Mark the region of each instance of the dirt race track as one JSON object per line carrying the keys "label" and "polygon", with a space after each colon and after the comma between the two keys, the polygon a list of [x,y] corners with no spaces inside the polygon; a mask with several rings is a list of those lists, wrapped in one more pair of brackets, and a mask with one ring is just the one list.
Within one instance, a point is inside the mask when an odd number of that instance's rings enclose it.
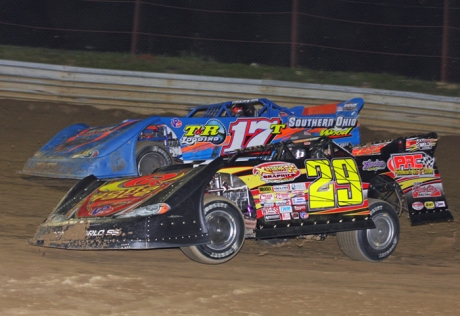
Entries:
{"label": "dirt race track", "polygon": [[[69,251],[28,246],[27,241],[65,193],[69,183],[57,186],[22,178],[16,171],[21,169],[28,158],[59,130],[73,123],[82,122],[98,125],[116,122],[126,118],[139,116],[118,110],[102,111],[90,107],[0,100],[1,121],[0,192],[0,315],[460,315],[460,196],[457,191],[460,187],[460,136],[441,136],[436,155],[450,208],[455,218],[455,222],[411,227],[405,214],[401,219],[402,229],[399,246],[389,259],[381,263],[370,263],[354,261],[343,255],[336,244],[335,237],[329,237],[324,242],[294,240],[282,245],[270,246],[251,241],[246,242],[241,252],[231,261],[222,265],[210,266],[196,263],[190,260],[178,249],[139,251]],[[364,127],[363,141],[386,139],[396,135],[382,132],[375,133]]]}

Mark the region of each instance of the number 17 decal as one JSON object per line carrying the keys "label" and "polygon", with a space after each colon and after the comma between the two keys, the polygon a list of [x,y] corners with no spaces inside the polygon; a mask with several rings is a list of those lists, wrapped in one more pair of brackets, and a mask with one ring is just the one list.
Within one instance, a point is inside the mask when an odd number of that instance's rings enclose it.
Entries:
{"label": "number 17 decal", "polygon": [[223,146],[224,153],[231,152],[241,148],[244,148],[254,146],[264,145],[271,142],[276,135],[281,133],[281,130],[287,126],[281,123],[280,118],[274,118],[270,119],[264,118],[260,118],[256,120],[252,119],[240,119],[230,124],[229,131],[231,135],[229,144]]}
{"label": "number 17 decal", "polygon": [[311,210],[360,205],[364,202],[363,196],[362,185],[356,163],[352,158],[335,158],[330,161],[327,159],[314,159],[305,161],[307,178],[317,178],[309,185],[309,209]]}

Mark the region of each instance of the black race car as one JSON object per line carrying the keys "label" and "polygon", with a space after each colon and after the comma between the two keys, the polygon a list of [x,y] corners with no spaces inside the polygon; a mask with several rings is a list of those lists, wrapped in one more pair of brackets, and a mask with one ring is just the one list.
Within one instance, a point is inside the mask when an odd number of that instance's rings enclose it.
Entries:
{"label": "black race car", "polygon": [[238,253],[246,238],[264,239],[299,238],[314,235],[321,237],[335,233],[340,249],[353,260],[380,261],[390,256],[397,246],[399,235],[399,216],[407,211],[412,224],[452,220],[433,155],[437,142],[436,133],[431,134],[407,137],[357,146],[340,146],[330,139],[323,137],[293,140],[238,150],[231,155],[218,158],[206,165],[181,164],[160,168],[150,175],[102,182],[93,176],[85,177],[72,188],[43,223],[29,243],[38,246],[85,250],[106,249],[137,249],[179,247],[190,258],[201,263],[216,264],[228,261]]}

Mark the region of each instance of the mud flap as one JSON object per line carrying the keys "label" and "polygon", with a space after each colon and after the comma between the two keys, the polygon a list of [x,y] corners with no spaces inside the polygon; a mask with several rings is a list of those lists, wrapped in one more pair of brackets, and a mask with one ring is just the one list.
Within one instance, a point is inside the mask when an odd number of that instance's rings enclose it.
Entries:
{"label": "mud flap", "polygon": [[450,211],[446,207],[445,209],[435,210],[426,210],[422,212],[410,210],[409,215],[411,225],[418,225],[436,222],[444,222],[453,221],[454,219]]}

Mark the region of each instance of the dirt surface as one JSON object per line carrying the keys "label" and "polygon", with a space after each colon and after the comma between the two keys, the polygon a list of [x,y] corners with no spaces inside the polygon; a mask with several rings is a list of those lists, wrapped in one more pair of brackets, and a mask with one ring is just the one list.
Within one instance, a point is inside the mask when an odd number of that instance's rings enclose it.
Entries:
{"label": "dirt surface", "polygon": [[[58,131],[72,123],[85,122],[94,125],[106,124],[137,116],[123,111],[101,111],[90,107],[0,100],[1,121],[0,190],[1,194],[0,233],[0,315],[416,315],[460,315],[460,232],[459,227],[460,197],[457,191],[460,186],[460,136],[441,136],[436,156],[450,207],[456,222],[411,227],[405,215],[401,218],[402,228],[399,246],[389,259],[378,264],[354,261],[343,255],[336,244],[335,237],[329,237],[324,242],[294,240],[278,246],[263,245],[254,241],[246,241],[241,253],[228,263],[216,266],[201,265],[190,260],[178,249],[139,251],[75,251],[50,249],[28,246],[27,241],[65,193],[70,184],[63,183],[61,187],[21,178],[16,171],[21,169],[28,158]],[[363,128],[363,141],[387,139],[395,135],[387,132],[376,132]]]}

